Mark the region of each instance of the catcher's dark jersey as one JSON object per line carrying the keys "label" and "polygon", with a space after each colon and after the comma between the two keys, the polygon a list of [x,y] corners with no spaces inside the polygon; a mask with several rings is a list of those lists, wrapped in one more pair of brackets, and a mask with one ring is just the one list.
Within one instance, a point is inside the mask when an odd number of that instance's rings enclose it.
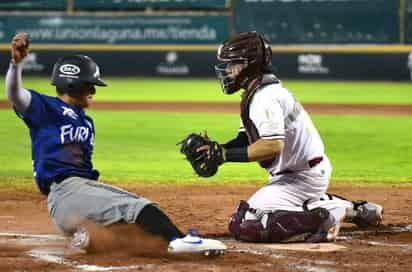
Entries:
{"label": "catcher's dark jersey", "polygon": [[97,179],[99,175],[98,171],[93,169],[91,159],[93,150],[94,132],[94,127],[92,119],[86,115],[82,109],[72,106],[57,98],[40,94],[30,89],[31,95],[31,101],[28,108],[24,113],[16,112],[19,117],[22,118],[30,130],[32,146],[33,172],[38,186],[42,193],[48,194],[50,185],[54,181],[59,181],[67,177],[74,176],[78,176],[93,179]]}

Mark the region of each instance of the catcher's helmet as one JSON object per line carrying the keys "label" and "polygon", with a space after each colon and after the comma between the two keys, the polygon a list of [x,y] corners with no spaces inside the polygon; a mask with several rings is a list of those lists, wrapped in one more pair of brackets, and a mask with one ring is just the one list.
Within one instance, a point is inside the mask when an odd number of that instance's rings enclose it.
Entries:
{"label": "catcher's helmet", "polygon": [[71,96],[75,96],[82,95],[86,90],[95,85],[100,86],[108,86],[100,78],[100,71],[98,66],[90,57],[83,55],[72,55],[60,58],[54,65],[51,80],[51,84],[56,86],[59,92],[66,93]]}
{"label": "catcher's helmet", "polygon": [[[227,40],[218,48],[217,57],[222,63],[215,65],[215,71],[221,83],[222,89],[225,94],[231,94],[237,91],[241,88],[245,88],[251,80],[262,75],[267,72],[270,72],[272,53],[271,48],[267,40],[262,36],[255,32],[243,32]],[[231,76],[229,73],[230,69],[229,65],[235,65],[238,64],[240,70],[236,76]]]}

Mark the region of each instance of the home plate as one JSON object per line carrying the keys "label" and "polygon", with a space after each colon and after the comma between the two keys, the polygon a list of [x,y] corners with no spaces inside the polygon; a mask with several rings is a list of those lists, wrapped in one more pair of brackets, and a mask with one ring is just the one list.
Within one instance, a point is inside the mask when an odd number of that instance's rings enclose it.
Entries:
{"label": "home plate", "polygon": [[286,250],[299,251],[320,252],[332,252],[341,251],[347,249],[345,246],[332,243],[283,243],[285,244],[279,243],[281,244],[263,244],[262,246],[266,248],[278,250]]}

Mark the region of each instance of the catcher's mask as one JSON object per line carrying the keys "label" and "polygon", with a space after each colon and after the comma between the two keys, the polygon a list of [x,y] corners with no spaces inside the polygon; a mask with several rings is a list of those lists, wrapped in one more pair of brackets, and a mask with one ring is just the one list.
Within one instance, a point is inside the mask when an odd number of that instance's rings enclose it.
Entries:
{"label": "catcher's mask", "polygon": [[50,83],[58,89],[59,93],[65,93],[72,97],[80,96],[88,92],[96,93],[95,92],[94,86],[108,86],[100,78],[100,71],[98,65],[90,57],[83,55],[73,55],[60,58],[54,65]]}
{"label": "catcher's mask", "polygon": [[267,40],[255,32],[243,32],[225,41],[218,49],[217,54],[217,59],[222,62],[214,66],[217,76],[221,83],[222,91],[226,94],[231,94],[237,91],[241,88],[246,88],[249,82],[255,78],[261,76],[266,72],[270,72],[272,53],[271,48]]}

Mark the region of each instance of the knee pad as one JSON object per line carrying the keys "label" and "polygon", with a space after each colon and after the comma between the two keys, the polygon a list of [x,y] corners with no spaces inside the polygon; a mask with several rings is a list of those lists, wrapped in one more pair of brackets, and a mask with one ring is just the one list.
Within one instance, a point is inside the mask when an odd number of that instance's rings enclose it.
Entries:
{"label": "knee pad", "polygon": [[244,220],[245,215],[249,208],[249,204],[245,201],[241,200],[237,208],[237,211],[230,217],[229,224],[228,228],[230,233],[236,238],[234,239],[240,240],[240,231],[241,225]]}
{"label": "knee pad", "polygon": [[231,216],[229,223],[229,230],[236,240],[239,240],[251,242],[261,242],[267,240],[267,233],[262,224],[260,220],[245,220],[245,216],[246,212],[253,212],[249,205],[245,200],[241,200],[238,207],[236,212]]}

